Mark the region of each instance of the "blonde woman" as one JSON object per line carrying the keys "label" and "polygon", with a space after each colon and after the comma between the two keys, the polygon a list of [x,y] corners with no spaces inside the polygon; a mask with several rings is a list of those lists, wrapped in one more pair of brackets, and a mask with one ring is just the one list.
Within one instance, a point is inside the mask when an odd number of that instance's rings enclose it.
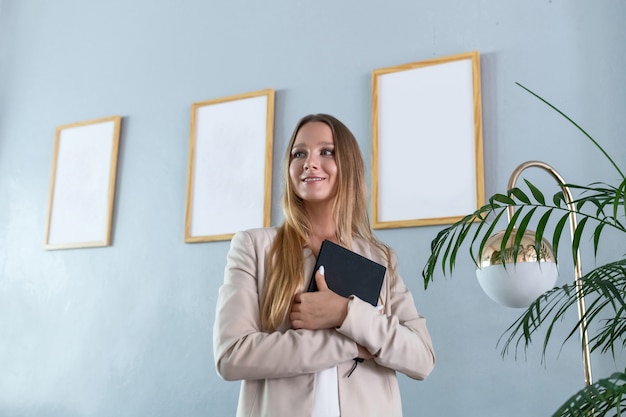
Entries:
{"label": "blonde woman", "polygon": [[[345,125],[331,115],[317,114],[302,118],[294,130],[285,155],[283,205],[285,220],[281,227],[241,231],[233,237],[227,259],[224,282],[219,291],[214,329],[214,354],[217,371],[225,380],[242,380],[237,416],[302,417],[379,417],[402,416],[402,409],[396,371],[418,380],[424,379],[433,369],[435,358],[431,341],[424,319],[416,310],[411,293],[397,274],[396,259],[391,249],[376,239],[371,231],[367,209],[367,196],[363,160],[357,141]],[[321,245],[325,238],[388,267],[377,307],[354,296],[344,298],[326,287],[323,266],[314,274],[319,292],[305,292]]]}

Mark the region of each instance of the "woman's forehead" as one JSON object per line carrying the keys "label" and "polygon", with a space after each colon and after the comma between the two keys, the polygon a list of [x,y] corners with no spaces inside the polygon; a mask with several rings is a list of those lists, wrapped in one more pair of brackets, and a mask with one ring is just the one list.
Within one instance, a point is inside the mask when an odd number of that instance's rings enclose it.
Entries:
{"label": "woman's forehead", "polygon": [[293,147],[318,145],[334,145],[334,140],[331,128],[326,124],[322,122],[309,122],[302,126],[297,133],[294,139]]}

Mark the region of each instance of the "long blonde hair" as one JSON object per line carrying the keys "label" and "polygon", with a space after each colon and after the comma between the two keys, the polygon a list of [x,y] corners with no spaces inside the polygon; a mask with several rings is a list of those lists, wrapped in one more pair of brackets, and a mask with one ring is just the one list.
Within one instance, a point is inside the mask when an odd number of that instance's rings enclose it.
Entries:
{"label": "long blonde hair", "polygon": [[310,122],[322,122],[329,126],[332,131],[338,182],[337,189],[333,204],[333,213],[337,236],[340,243],[348,248],[352,248],[353,237],[363,238],[384,252],[391,268],[391,250],[374,236],[371,230],[367,206],[367,191],[364,164],[360,149],[354,136],[344,124],[334,117],[326,114],[314,114],[303,117],[296,126],[287,147],[283,165],[283,175],[284,187],[282,202],[285,219],[279,229],[270,251],[268,271],[261,298],[260,310],[262,327],[268,331],[275,331],[285,319],[291,307],[292,298],[303,282],[304,262],[303,248],[311,231],[311,225],[305,211],[303,201],[295,192],[289,174],[289,168],[292,158],[292,148],[296,137],[301,127]]}

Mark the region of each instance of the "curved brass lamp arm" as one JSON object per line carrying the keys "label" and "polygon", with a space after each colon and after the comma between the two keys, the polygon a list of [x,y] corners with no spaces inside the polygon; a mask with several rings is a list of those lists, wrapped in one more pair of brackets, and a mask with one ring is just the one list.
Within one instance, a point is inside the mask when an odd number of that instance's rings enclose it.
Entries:
{"label": "curved brass lamp arm", "polygon": [[[583,355],[583,368],[585,381],[586,385],[592,385],[592,380],[590,355],[587,332],[587,325],[585,316],[586,312],[585,302],[583,293],[582,270],[580,259],[580,251],[578,250],[574,259],[575,279],[575,285],[577,292],[578,315],[580,323],[579,327],[582,345]],[[536,167],[548,172],[557,182],[563,191],[569,211],[569,219],[571,235],[573,241],[575,232],[577,226],[577,222],[572,195],[564,180],[558,172],[552,166],[540,161],[528,161],[519,165],[513,172],[508,183],[508,190],[514,188],[518,178],[522,171],[530,167]],[[514,206],[508,205],[508,217],[510,221],[514,213]]]}

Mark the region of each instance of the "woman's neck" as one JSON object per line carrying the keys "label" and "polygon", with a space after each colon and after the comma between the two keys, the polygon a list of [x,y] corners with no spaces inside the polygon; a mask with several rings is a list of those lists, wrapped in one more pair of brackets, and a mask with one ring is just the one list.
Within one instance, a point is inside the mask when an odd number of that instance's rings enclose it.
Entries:
{"label": "woman's neck", "polygon": [[308,238],[309,238],[308,245],[314,252],[317,255],[322,242],[325,240],[329,240],[338,243],[336,226],[332,214],[332,208],[328,206],[322,207],[317,206],[315,207],[307,207],[307,213],[311,227],[311,231]]}

